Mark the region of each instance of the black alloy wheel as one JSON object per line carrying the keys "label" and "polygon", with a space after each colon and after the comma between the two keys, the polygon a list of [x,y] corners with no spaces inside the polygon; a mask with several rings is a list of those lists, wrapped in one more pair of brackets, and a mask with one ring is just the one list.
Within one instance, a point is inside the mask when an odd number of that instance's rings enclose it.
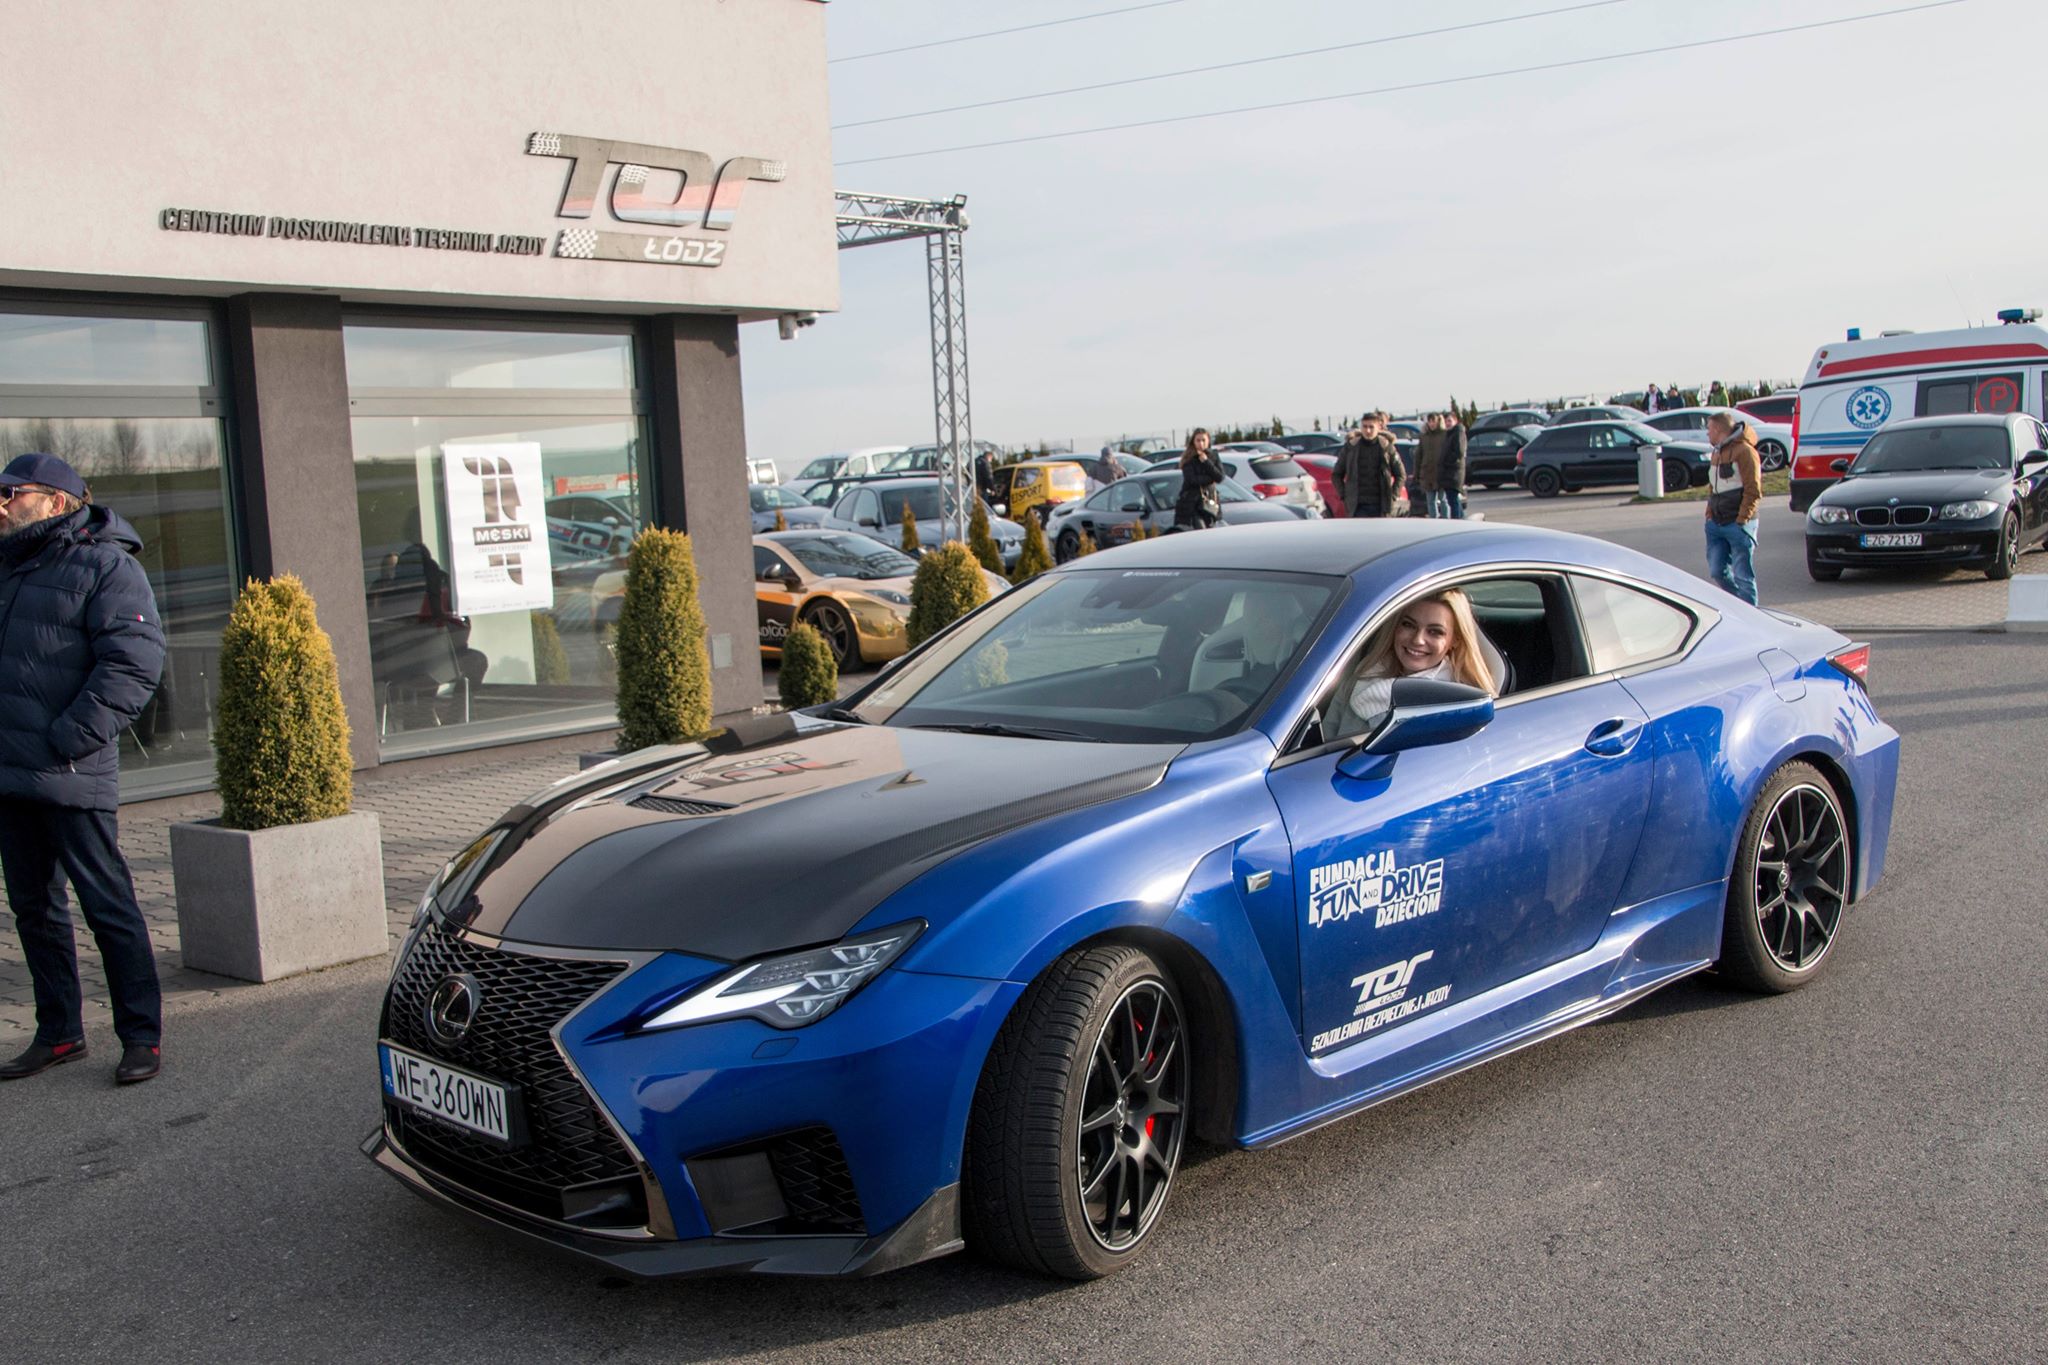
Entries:
{"label": "black alloy wheel", "polygon": [[2011,578],[2017,571],[2021,550],[2021,530],[2019,518],[2016,512],[2009,512],[2002,523],[1999,537],[1991,562],[1986,568],[1987,578],[1994,581],[2003,581]]}
{"label": "black alloy wheel", "polygon": [[1674,458],[1667,458],[1661,461],[1663,485],[1666,493],[1681,492],[1691,487],[1691,473],[1685,462]]}
{"label": "black alloy wheel", "polygon": [[1169,1198],[1190,1120],[1190,1041],[1175,984],[1149,955],[1131,946],[1105,945],[1070,952],[1047,969],[1020,998],[996,1039],[977,1086],[964,1161],[963,1214],[969,1241],[982,1255],[1037,1273],[1084,1281],[1115,1272],[1139,1255]]}
{"label": "black alloy wheel", "polygon": [[1071,526],[1060,531],[1054,546],[1054,556],[1057,563],[1066,563],[1079,554],[1079,536]]}
{"label": "black alloy wheel", "polygon": [[1789,462],[1788,452],[1783,444],[1774,440],[1766,440],[1758,445],[1760,468],[1762,472],[1769,473],[1784,469]]}
{"label": "black alloy wheel", "polygon": [[818,602],[805,612],[803,620],[821,633],[832,652],[836,668],[843,673],[851,670],[862,662],[855,628],[846,610],[834,602]]}
{"label": "black alloy wheel", "polygon": [[1807,763],[1794,762],[1778,770],[1764,788],[1745,825],[1726,912],[1721,970],[1729,979],[1747,988],[1774,993],[1792,990],[1813,979],[1835,943],[1848,898],[1851,866],[1850,839],[1839,799],[1828,779]]}
{"label": "black alloy wheel", "polygon": [[1562,480],[1556,469],[1546,466],[1530,470],[1525,481],[1529,491],[1538,498],[1551,498],[1557,496],[1562,490]]}

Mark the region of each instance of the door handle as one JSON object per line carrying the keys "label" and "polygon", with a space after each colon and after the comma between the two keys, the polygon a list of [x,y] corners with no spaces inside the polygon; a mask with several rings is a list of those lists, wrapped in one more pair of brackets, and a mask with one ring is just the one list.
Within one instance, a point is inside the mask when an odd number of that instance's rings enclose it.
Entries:
{"label": "door handle", "polygon": [[1620,757],[1631,751],[1643,733],[1643,723],[1630,719],[1618,718],[1605,721],[1593,728],[1584,745],[1587,751],[1601,757]]}

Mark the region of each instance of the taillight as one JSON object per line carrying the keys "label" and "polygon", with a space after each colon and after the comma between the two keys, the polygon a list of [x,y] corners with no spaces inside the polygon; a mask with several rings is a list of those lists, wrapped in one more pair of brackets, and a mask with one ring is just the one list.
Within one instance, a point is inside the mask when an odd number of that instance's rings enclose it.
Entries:
{"label": "taillight", "polygon": [[1515,462],[1518,466],[1525,464],[1525,448],[1517,448],[1515,455]]}
{"label": "taillight", "polygon": [[1253,484],[1252,490],[1261,497],[1270,498],[1284,497],[1291,491],[1287,485],[1267,482]]}
{"label": "taillight", "polygon": [[1792,428],[1791,446],[1788,460],[1797,457],[1800,431],[1800,415],[1801,399],[1796,396],[1790,420]]}
{"label": "taillight", "polygon": [[1870,646],[1866,643],[1856,643],[1827,656],[1828,662],[1840,671],[1867,688],[1870,653]]}

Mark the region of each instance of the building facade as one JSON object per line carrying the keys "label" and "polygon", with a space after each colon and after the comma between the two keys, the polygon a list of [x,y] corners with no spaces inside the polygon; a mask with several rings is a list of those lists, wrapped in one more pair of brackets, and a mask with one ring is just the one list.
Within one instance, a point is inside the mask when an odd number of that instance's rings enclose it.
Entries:
{"label": "building facade", "polygon": [[719,714],[760,702],[738,326],[838,306],[822,3],[811,0],[633,0],[587,8],[518,0],[282,7],[251,0],[168,7],[127,0],[27,1],[0,9],[0,44],[15,57],[0,97],[0,457],[48,449],[80,468],[100,501],[136,525],[171,647],[160,693],[121,744],[124,793],[137,798],[211,786],[210,732],[220,630],[240,582],[291,572],[306,581],[335,645],[358,766],[608,727],[613,722],[613,633],[628,544],[643,525],[690,531],[698,560]]}

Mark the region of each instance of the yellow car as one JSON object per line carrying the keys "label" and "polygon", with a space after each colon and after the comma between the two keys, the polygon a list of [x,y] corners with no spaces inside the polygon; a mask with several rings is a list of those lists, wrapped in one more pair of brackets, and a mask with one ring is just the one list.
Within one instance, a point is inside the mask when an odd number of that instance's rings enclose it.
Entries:
{"label": "yellow car", "polygon": [[[799,529],[753,536],[760,646],[765,657],[780,658],[782,644],[793,624],[803,621],[817,628],[829,643],[841,672],[895,658],[906,652],[911,586],[917,560],[868,536],[830,529]],[[1010,586],[1001,576],[982,570],[993,595]]]}
{"label": "yellow car", "polygon": [[995,491],[990,501],[1003,508],[1003,515],[1018,522],[1027,513],[1034,514],[1043,526],[1053,505],[1085,498],[1090,490],[1087,472],[1080,463],[1071,460],[1039,458],[1000,467],[994,470]]}

